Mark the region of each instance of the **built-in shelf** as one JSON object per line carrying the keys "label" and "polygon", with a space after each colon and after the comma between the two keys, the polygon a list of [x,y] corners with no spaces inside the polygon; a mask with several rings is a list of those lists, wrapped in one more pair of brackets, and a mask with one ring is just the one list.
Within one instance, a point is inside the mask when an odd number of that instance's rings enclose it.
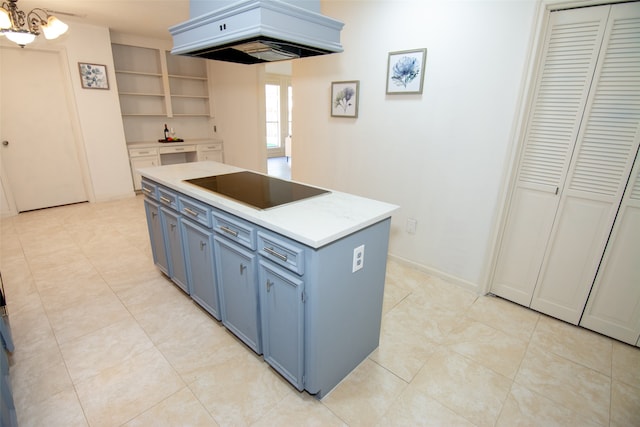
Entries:
{"label": "built-in shelf", "polygon": [[[206,63],[204,59],[171,55],[169,51],[162,48],[143,47],[120,43],[112,43],[115,71],[126,140],[131,141],[143,139],[156,140],[162,137],[164,124],[175,129],[179,137],[193,137],[185,133],[201,129],[205,131],[210,130],[209,120],[211,116],[208,79]],[[206,138],[211,134],[200,135],[200,131],[195,137]]]}

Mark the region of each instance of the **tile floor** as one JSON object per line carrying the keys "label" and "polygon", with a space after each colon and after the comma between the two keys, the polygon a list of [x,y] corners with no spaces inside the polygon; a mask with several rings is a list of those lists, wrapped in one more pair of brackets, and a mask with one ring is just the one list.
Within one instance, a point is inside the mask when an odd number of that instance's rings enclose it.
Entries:
{"label": "tile floor", "polygon": [[494,297],[478,297],[445,281],[389,261],[380,347],[321,401],[293,388],[158,272],[151,260],[142,201],[140,196],[120,201],[53,208],[2,219],[0,266],[9,300],[9,313],[16,346],[11,375],[20,426],[334,426],[475,426],[640,426],[640,350],[588,331],[555,320]]}

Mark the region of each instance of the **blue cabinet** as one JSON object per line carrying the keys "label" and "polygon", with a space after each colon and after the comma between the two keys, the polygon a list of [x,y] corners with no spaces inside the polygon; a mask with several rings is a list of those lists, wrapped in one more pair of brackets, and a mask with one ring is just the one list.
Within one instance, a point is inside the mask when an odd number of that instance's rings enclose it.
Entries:
{"label": "blue cabinet", "polygon": [[160,213],[163,229],[165,233],[166,243],[167,257],[169,268],[169,275],[174,282],[189,295],[189,290],[187,282],[185,263],[182,242],[181,231],[179,221],[179,217],[177,213],[165,207],[160,207]]}
{"label": "blue cabinet", "polygon": [[181,221],[188,283],[191,291],[191,297],[200,305],[218,320],[221,319],[218,301],[214,262],[213,235],[212,231],[202,227],[189,220],[183,218]]}
{"label": "blue cabinet", "polygon": [[259,323],[259,313],[256,268],[256,254],[249,250],[221,236],[214,236],[214,243],[218,283],[220,296],[222,320],[223,324],[258,354],[262,353]]}
{"label": "blue cabinet", "polygon": [[299,390],[304,389],[304,287],[301,278],[290,273],[268,261],[261,260],[259,264],[259,286],[262,332],[263,352],[265,361],[268,363]]}
{"label": "blue cabinet", "polygon": [[163,231],[160,215],[160,208],[158,204],[148,198],[145,198],[144,203],[152,252],[154,262],[163,273],[169,275],[169,269],[164,240]]}

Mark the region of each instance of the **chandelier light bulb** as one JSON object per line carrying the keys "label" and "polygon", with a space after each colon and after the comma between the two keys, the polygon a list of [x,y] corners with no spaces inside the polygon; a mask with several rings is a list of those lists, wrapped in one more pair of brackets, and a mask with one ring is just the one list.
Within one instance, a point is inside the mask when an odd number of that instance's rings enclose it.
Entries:
{"label": "chandelier light bulb", "polygon": [[50,40],[55,39],[66,32],[68,29],[68,25],[58,19],[54,16],[49,16],[47,20],[46,24],[42,25],[42,28],[45,38]]}
{"label": "chandelier light bulb", "polygon": [[8,11],[7,12],[4,8],[0,8],[0,29],[7,29],[11,27],[11,22]]}

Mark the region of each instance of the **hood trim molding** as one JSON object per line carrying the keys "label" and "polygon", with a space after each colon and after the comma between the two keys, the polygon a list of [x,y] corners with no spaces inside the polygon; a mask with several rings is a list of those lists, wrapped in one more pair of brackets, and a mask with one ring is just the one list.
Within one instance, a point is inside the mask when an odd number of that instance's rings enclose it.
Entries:
{"label": "hood trim molding", "polygon": [[188,55],[192,52],[232,45],[236,43],[241,44],[243,41],[263,37],[306,46],[329,53],[344,51],[340,42],[340,32],[344,26],[342,22],[291,4],[275,0],[248,0],[235,3],[168,28],[174,40],[174,46],[170,53]]}

